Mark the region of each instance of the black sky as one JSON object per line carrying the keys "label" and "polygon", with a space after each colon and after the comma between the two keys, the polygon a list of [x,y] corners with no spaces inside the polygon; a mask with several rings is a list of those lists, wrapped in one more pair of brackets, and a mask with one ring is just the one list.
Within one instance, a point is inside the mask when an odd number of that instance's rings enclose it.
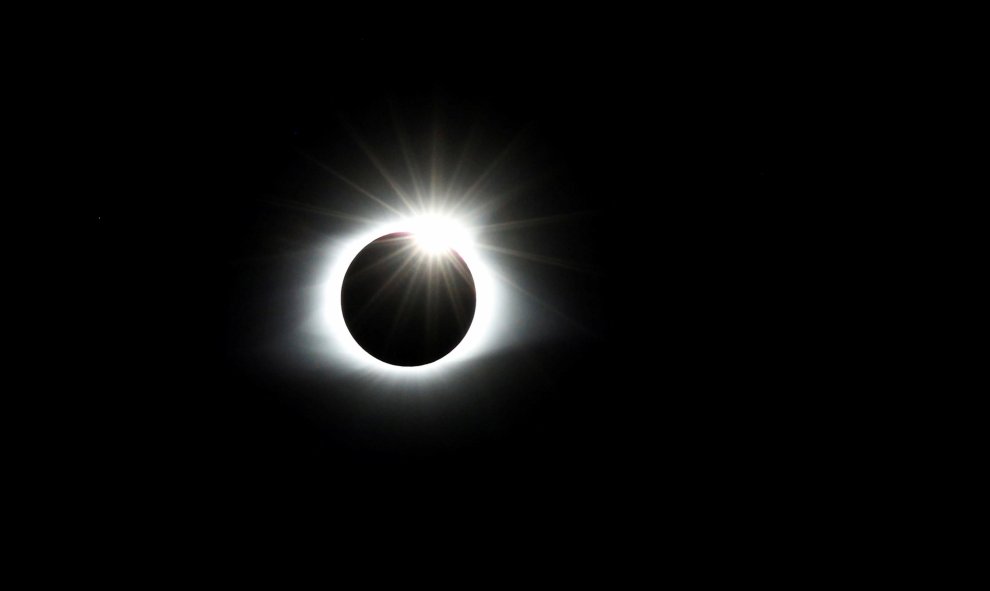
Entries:
{"label": "black sky", "polygon": [[[735,35],[484,36],[437,39],[356,33],[317,42],[219,46],[200,51],[157,48],[135,62],[111,55],[93,67],[72,128],[72,145],[87,152],[90,226],[85,254],[97,270],[86,278],[92,322],[87,374],[94,382],[73,432],[88,463],[78,474],[96,486],[131,481],[152,495],[299,494],[356,500],[402,494],[469,504],[505,499],[532,510],[521,489],[562,504],[615,503],[663,489],[716,497],[724,487],[747,490],[780,481],[801,455],[785,442],[806,420],[765,376],[768,310],[788,305],[778,236],[794,231],[798,194],[808,191],[809,145],[824,116],[807,106],[809,64],[785,38],[739,32]],[[467,381],[414,397],[380,396],[359,380],[291,361],[309,302],[299,291],[320,267],[323,240],[346,226],[312,208],[363,208],[315,160],[363,177],[356,182],[385,187],[353,139],[355,133],[386,152],[397,120],[414,139],[439,125],[452,152],[474,137],[473,166],[482,167],[518,138],[508,163],[493,174],[503,186],[521,188],[499,213],[507,219],[561,216],[559,222],[518,231],[505,239],[544,260],[516,263],[517,280],[557,311],[531,307],[535,339],[492,354]]]}

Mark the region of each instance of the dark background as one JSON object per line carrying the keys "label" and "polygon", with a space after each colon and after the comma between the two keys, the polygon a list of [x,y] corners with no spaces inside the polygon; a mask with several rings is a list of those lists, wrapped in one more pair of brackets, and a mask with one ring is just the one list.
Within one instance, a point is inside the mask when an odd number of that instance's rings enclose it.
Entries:
{"label": "dark background", "polygon": [[[157,45],[130,57],[114,48],[84,58],[70,129],[72,149],[86,154],[85,251],[88,318],[84,371],[94,389],[70,403],[68,466],[94,490],[123,486],[129,500],[163,496],[176,502],[286,506],[284,499],[340,499],[345,507],[373,504],[537,511],[547,507],[628,507],[631,502],[671,495],[689,505],[744,504],[795,480],[809,449],[799,434],[813,423],[807,405],[794,402],[789,366],[801,355],[780,356],[789,341],[788,311],[802,285],[787,279],[802,262],[785,245],[813,210],[815,139],[831,115],[818,107],[823,92],[808,74],[819,67],[791,33],[727,26],[595,36],[580,33],[422,36],[340,31],[331,38]],[[414,136],[434,126],[438,112],[450,149],[479,129],[475,160],[482,166],[516,137],[522,142],[496,177],[524,189],[499,212],[506,220],[565,215],[560,222],[527,229],[508,239],[522,250],[569,263],[570,268],[516,261],[517,279],[571,320],[535,323],[551,336],[502,350],[435,397],[376,396],[370,385],[287,360],[308,302],[296,289],[312,281],[323,239],[343,227],[333,218],[285,202],[346,211],[353,202],[334,202],[333,184],[307,154],[378,181],[347,128],[386,150],[396,119]],[[529,313],[556,317],[536,305]]]}

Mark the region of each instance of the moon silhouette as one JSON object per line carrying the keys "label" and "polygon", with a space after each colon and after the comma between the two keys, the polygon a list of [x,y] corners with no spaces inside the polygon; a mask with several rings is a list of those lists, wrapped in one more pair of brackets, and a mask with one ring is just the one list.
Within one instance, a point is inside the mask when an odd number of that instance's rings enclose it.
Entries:
{"label": "moon silhouette", "polygon": [[399,366],[420,366],[439,360],[455,349],[467,333],[475,314],[476,290],[472,274],[462,257],[453,248],[439,248],[409,232],[399,232],[386,235],[374,240],[358,253],[346,271],[341,287],[341,304],[343,317],[349,333],[365,352],[386,363]]}

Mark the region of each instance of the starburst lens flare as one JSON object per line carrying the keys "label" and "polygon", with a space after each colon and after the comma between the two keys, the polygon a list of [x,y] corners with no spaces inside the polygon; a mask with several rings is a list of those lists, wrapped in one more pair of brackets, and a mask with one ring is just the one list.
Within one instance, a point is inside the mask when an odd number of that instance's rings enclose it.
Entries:
{"label": "starburst lens flare", "polygon": [[[461,148],[446,139],[441,125],[411,141],[397,122],[394,142],[381,136],[392,152],[379,152],[353,129],[347,129],[370,163],[370,169],[357,165],[345,171],[305,152],[300,152],[326,175],[334,194],[334,208],[317,208],[335,221],[327,244],[328,272],[314,304],[320,315],[305,329],[318,340],[311,341],[321,360],[341,375],[356,376],[385,389],[420,384],[427,390],[465,378],[482,363],[518,345],[545,338],[573,321],[528,286],[521,265],[551,265],[562,271],[576,268],[566,261],[521,249],[533,229],[569,220],[570,213],[523,217],[518,213],[531,211],[528,205],[510,210],[506,206],[531,193],[530,178],[532,160],[519,158],[524,144],[519,135],[497,146],[490,138],[476,144],[473,136],[458,138]],[[511,210],[519,217],[506,217]]]}

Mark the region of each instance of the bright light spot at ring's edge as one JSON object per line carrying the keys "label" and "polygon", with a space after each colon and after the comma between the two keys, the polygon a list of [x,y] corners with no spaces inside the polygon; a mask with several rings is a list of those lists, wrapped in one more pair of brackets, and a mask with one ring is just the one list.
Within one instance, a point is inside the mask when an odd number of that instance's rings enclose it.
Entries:
{"label": "bright light spot at ring's edge", "polygon": [[[430,378],[463,362],[480,356],[491,350],[500,337],[493,321],[505,308],[504,290],[496,281],[489,261],[475,248],[474,235],[470,228],[449,217],[429,215],[401,218],[359,231],[332,249],[329,276],[322,291],[324,326],[328,333],[332,357],[348,368],[396,378]],[[415,235],[419,244],[431,251],[453,249],[462,257],[472,273],[476,291],[476,307],[474,319],[464,339],[449,353],[437,361],[424,365],[411,367],[391,365],[372,356],[357,344],[345,324],[340,299],[344,275],[357,254],[375,239],[396,232],[408,232]]]}
{"label": "bright light spot at ring's edge", "polygon": [[471,238],[465,228],[451,219],[438,216],[422,216],[410,220],[409,230],[412,234],[419,248],[431,254],[439,254],[451,249],[459,251],[471,246]]}

